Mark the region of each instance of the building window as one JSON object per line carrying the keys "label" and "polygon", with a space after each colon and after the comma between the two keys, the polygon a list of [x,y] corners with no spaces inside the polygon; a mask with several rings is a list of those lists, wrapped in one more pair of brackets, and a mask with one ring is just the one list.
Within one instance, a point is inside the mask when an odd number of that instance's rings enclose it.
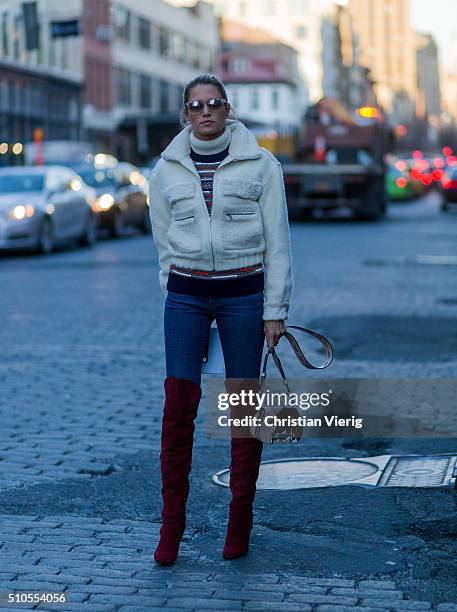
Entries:
{"label": "building window", "polygon": [[153,52],[159,53],[160,51],[160,28],[157,24],[153,23],[152,22],[151,29],[151,48],[155,51]]}
{"label": "building window", "polygon": [[238,110],[239,102],[239,92],[237,88],[233,88],[230,92],[229,97],[229,101],[233,107],[235,111]]}
{"label": "building window", "polygon": [[170,52],[170,35],[169,30],[163,27],[160,27],[159,32],[159,51],[160,55],[164,57],[168,57]]}
{"label": "building window", "polygon": [[198,66],[198,51],[197,44],[192,40],[188,40],[187,43],[187,52],[186,56],[187,64],[190,65],[194,66]]}
{"label": "building window", "polygon": [[112,10],[112,21],[115,31],[117,38],[118,38],[126,42],[130,42],[131,14],[129,10],[124,7],[120,5],[113,5]]}
{"label": "building window", "polygon": [[131,75],[130,71],[120,68],[116,72],[116,80],[117,100],[120,105],[127,106],[131,105],[132,95],[132,88]]}
{"label": "building window", "polygon": [[150,110],[152,103],[152,82],[150,77],[146,75],[140,74],[140,107],[144,109]]}
{"label": "building window", "polygon": [[299,38],[305,38],[307,33],[306,26],[304,25],[300,25],[296,27],[296,36]]}
{"label": "building window", "polygon": [[257,88],[253,88],[251,92],[251,107],[254,111],[259,109],[259,91]]}
{"label": "building window", "polygon": [[169,90],[168,83],[165,81],[161,80],[160,83],[160,112],[169,112]]}
{"label": "building window", "polygon": [[7,57],[9,54],[8,44],[9,42],[8,35],[9,31],[8,24],[8,13],[4,12],[1,18],[1,48],[3,57]]}
{"label": "building window", "polygon": [[140,48],[145,49],[151,49],[151,24],[149,20],[139,17],[138,20],[138,36],[139,44]]}
{"label": "building window", "polygon": [[69,66],[68,63],[68,49],[69,39],[67,38],[63,38],[62,40],[61,53],[61,66],[63,70],[67,70]]}
{"label": "building window", "polygon": [[172,45],[171,56],[175,61],[181,62],[186,59],[186,42],[185,37],[179,33],[175,33],[171,35]]}
{"label": "building window", "polygon": [[20,15],[19,15],[14,18],[13,44],[13,56],[15,60],[20,59],[21,41],[21,31],[22,19]]}
{"label": "building window", "polygon": [[169,111],[175,112],[179,110],[181,103],[181,95],[182,89],[180,86],[169,84]]}
{"label": "building window", "polygon": [[233,73],[239,75],[247,73],[249,68],[249,62],[244,58],[239,57],[241,58],[234,58],[231,63],[231,69]]}
{"label": "building window", "polygon": [[49,48],[48,46],[49,57],[48,62],[50,67],[54,67],[56,64],[56,39],[50,38],[49,41]]}
{"label": "building window", "polygon": [[273,89],[271,93],[271,101],[272,109],[274,110],[278,110],[279,108],[279,93],[277,89]]}

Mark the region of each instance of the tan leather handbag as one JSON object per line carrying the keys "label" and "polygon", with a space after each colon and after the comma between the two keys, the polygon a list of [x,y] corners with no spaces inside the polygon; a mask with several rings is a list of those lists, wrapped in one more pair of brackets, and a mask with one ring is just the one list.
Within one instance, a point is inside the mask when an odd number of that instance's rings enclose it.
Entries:
{"label": "tan leather handbag", "polygon": [[[266,443],[298,442],[303,434],[303,427],[299,425],[282,425],[267,424],[264,419],[268,416],[276,416],[283,420],[288,416],[293,418],[299,416],[298,408],[289,406],[287,401],[287,406],[262,406],[257,413],[257,424],[250,426],[251,436]],[[329,340],[324,336],[310,329],[290,324],[286,329],[295,328],[308,334],[319,340],[325,350],[325,360],[319,365],[313,365],[305,356],[296,339],[288,330],[281,335],[287,339],[301,364],[308,369],[322,369],[328,367],[333,359],[333,347]],[[267,362],[270,354],[272,354],[274,362],[281,376],[282,381],[286,389],[287,394],[291,393],[287,379],[281,362],[274,348],[269,348],[265,356],[259,382],[259,394],[264,390],[266,376]]]}

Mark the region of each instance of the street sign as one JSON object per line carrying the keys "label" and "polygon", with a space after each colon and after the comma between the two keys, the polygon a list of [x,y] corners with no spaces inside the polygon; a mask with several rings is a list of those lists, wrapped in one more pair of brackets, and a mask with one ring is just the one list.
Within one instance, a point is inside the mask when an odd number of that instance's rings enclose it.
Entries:
{"label": "street sign", "polygon": [[54,21],[50,23],[51,29],[51,37],[54,38],[68,37],[73,36],[77,36],[80,34],[79,29],[79,20],[68,20],[66,21]]}

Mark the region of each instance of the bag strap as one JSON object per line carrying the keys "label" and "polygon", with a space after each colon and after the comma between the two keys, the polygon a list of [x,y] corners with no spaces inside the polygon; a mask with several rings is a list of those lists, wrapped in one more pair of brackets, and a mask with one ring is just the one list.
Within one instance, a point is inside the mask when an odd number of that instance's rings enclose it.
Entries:
{"label": "bag strap", "polygon": [[[294,352],[302,365],[309,369],[322,369],[328,367],[331,363],[333,359],[333,347],[329,340],[324,336],[313,330],[299,326],[291,325],[285,329],[292,328],[297,329],[309,334],[318,339],[324,348],[325,354],[325,359],[322,364],[315,366],[304,355],[295,337],[290,332],[286,331],[282,334],[289,342]],[[266,376],[267,362],[271,352],[275,364],[281,376],[283,383],[288,387],[286,376],[281,362],[274,348],[269,348],[264,358],[260,379],[261,385]]]}

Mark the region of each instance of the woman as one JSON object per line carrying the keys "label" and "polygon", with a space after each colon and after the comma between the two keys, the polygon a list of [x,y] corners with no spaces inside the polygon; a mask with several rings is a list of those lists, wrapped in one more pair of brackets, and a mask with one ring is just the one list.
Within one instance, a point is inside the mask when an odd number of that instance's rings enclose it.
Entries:
{"label": "woman", "polygon": [[[223,83],[215,75],[203,74],[189,82],[184,89],[181,121],[184,127],[163,152],[152,174],[150,182],[150,211],[154,240],[159,254],[160,284],[165,296],[164,327],[166,360],[165,399],[162,424],[161,463],[163,505],[160,541],[154,555],[156,563],[167,565],[175,562],[185,526],[195,418],[202,393],[201,382],[202,359],[212,321],[216,319],[224,356],[226,379],[259,378],[265,336],[269,347],[275,347],[285,328],[293,282],[288,219],[281,165],[271,153],[259,147],[254,137],[241,122],[229,119],[230,107]],[[223,557],[230,560],[247,554],[253,519],[252,509],[263,444],[254,438],[232,437],[230,473],[231,502]]]}

